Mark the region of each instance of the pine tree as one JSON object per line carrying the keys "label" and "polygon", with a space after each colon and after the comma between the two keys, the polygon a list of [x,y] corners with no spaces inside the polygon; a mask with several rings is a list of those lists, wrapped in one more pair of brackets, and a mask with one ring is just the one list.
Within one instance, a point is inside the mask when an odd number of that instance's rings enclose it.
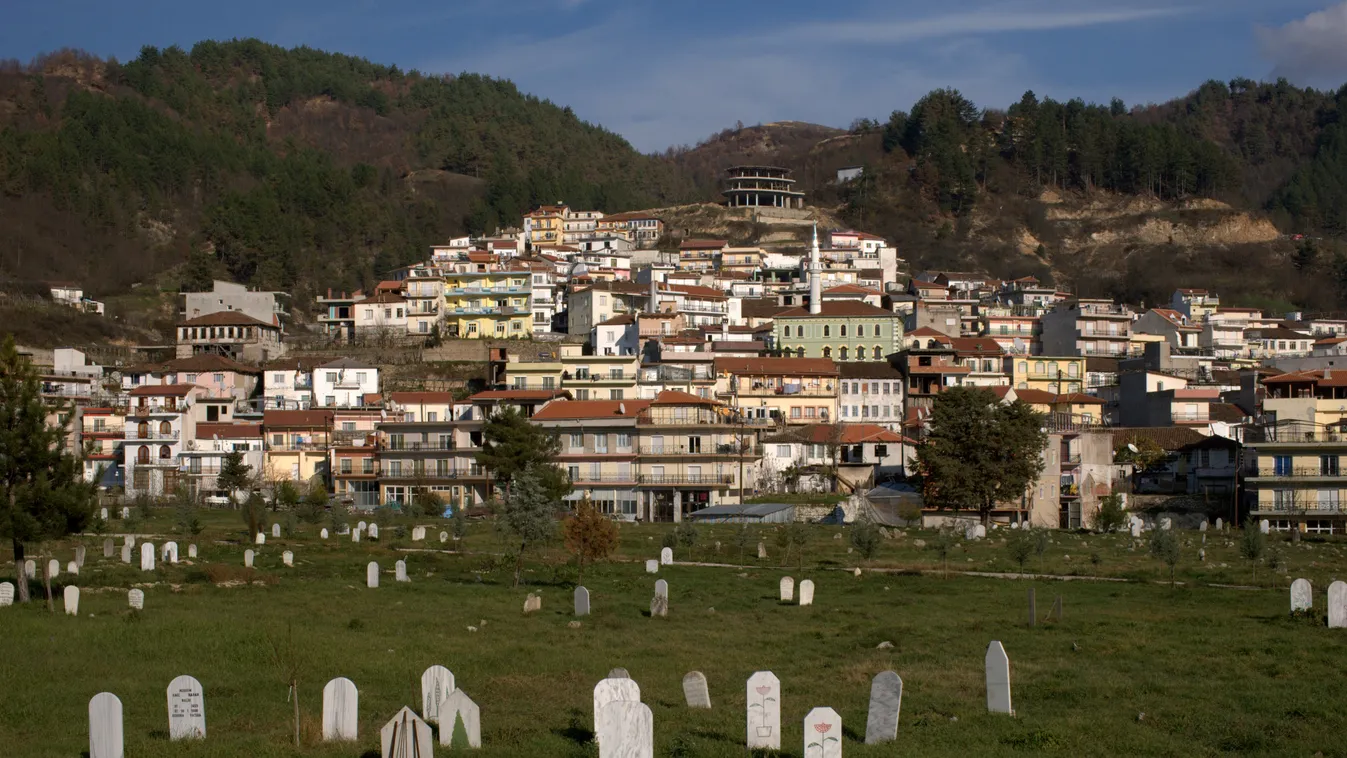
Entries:
{"label": "pine tree", "polygon": [[476,455],[478,463],[489,470],[497,481],[503,483],[506,500],[510,495],[512,482],[517,475],[530,468],[537,467],[536,476],[550,497],[558,500],[570,490],[570,484],[564,473],[550,463],[560,451],[560,441],[557,436],[531,423],[516,409],[508,408],[493,415],[484,425],[482,450]]}
{"label": "pine tree", "polygon": [[41,399],[38,375],[28,359],[19,354],[11,335],[0,346],[0,537],[9,538],[12,544],[19,603],[31,599],[23,568],[28,545],[78,532],[93,518],[94,487],[82,481],[79,463],[66,449],[67,428],[48,424],[50,409]]}

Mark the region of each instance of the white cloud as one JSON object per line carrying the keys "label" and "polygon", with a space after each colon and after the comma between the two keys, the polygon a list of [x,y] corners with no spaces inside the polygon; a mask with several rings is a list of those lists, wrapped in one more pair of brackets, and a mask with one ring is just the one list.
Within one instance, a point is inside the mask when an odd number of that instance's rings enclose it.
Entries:
{"label": "white cloud", "polygon": [[1258,28],[1258,35],[1263,55],[1274,63],[1274,76],[1283,77],[1303,85],[1338,86],[1347,78],[1347,1],[1312,13],[1278,28]]}
{"label": "white cloud", "polygon": [[427,71],[477,71],[514,80],[524,90],[572,107],[578,115],[623,135],[642,151],[659,151],[672,144],[694,142],[740,120],[747,124],[791,119],[845,127],[856,117],[886,118],[889,110],[906,107],[934,88],[955,87],[979,104],[1006,105],[1026,89],[1047,89],[1020,55],[995,49],[985,37],[996,33],[1071,28],[1142,20],[1179,12],[1183,9],[1109,9],[1080,1],[1064,7],[1059,0],[1034,0],[1029,4],[983,4],[964,12],[893,22],[894,10],[885,9],[880,16],[811,23],[802,21],[763,31],[730,27],[672,40],[653,30],[648,9],[635,2],[583,29],[538,40],[526,30],[467,55],[417,66]]}

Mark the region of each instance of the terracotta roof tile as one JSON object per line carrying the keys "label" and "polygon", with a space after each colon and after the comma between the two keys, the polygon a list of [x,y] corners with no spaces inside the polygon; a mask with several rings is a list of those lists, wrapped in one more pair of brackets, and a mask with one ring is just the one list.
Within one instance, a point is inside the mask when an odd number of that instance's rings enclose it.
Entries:
{"label": "terracotta roof tile", "polygon": [[716,373],[723,373],[757,375],[809,375],[838,376],[838,366],[829,358],[798,358],[776,357],[743,358],[737,357],[716,357],[715,362]]}
{"label": "terracotta roof tile", "polygon": [[533,416],[533,420],[570,420],[616,418],[633,418],[652,404],[651,400],[556,400],[539,409]]}
{"label": "terracotta roof tile", "polygon": [[333,412],[329,410],[268,410],[263,413],[263,426],[267,428],[302,427],[330,427],[333,419]]}
{"label": "terracotta roof tile", "polygon": [[278,328],[275,323],[261,321],[238,311],[222,311],[179,322],[178,326],[196,327],[201,326],[259,326],[271,328]]}

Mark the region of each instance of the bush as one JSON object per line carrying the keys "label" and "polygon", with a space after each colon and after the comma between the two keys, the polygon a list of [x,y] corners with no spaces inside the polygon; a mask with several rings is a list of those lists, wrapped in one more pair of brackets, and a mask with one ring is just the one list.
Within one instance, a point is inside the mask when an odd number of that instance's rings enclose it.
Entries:
{"label": "bush", "polygon": [[1181,556],[1181,552],[1178,537],[1170,530],[1158,529],[1151,532],[1150,547],[1150,552],[1165,563],[1170,569],[1171,586],[1174,584],[1175,568]]}
{"label": "bush", "polygon": [[865,560],[871,560],[877,552],[882,539],[880,529],[872,521],[860,521],[852,527],[850,533],[850,543]]}
{"label": "bush", "polygon": [[1032,534],[1024,530],[1020,530],[1010,536],[1007,542],[1007,550],[1011,558],[1019,567],[1020,573],[1024,573],[1025,565],[1035,550],[1035,540]]}
{"label": "bush", "polygon": [[678,536],[675,530],[665,533],[661,539],[661,547],[675,548],[678,544]]}
{"label": "bush", "polygon": [[1121,530],[1127,524],[1127,514],[1123,506],[1123,500],[1120,494],[1112,494],[1102,498],[1096,517],[1096,529],[1103,533],[1108,533]]}

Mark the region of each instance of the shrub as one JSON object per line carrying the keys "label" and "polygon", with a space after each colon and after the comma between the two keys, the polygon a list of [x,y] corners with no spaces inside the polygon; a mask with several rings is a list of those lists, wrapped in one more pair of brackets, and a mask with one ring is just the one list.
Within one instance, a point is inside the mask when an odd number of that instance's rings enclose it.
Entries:
{"label": "shrub", "polygon": [[1099,509],[1097,513],[1095,526],[1101,533],[1108,533],[1121,530],[1127,522],[1127,514],[1124,508],[1121,495],[1112,494],[1102,498]]}
{"label": "shrub", "polygon": [[849,538],[851,544],[860,555],[867,561],[871,560],[877,552],[882,539],[880,529],[872,522],[867,520],[856,523],[851,529]]}

